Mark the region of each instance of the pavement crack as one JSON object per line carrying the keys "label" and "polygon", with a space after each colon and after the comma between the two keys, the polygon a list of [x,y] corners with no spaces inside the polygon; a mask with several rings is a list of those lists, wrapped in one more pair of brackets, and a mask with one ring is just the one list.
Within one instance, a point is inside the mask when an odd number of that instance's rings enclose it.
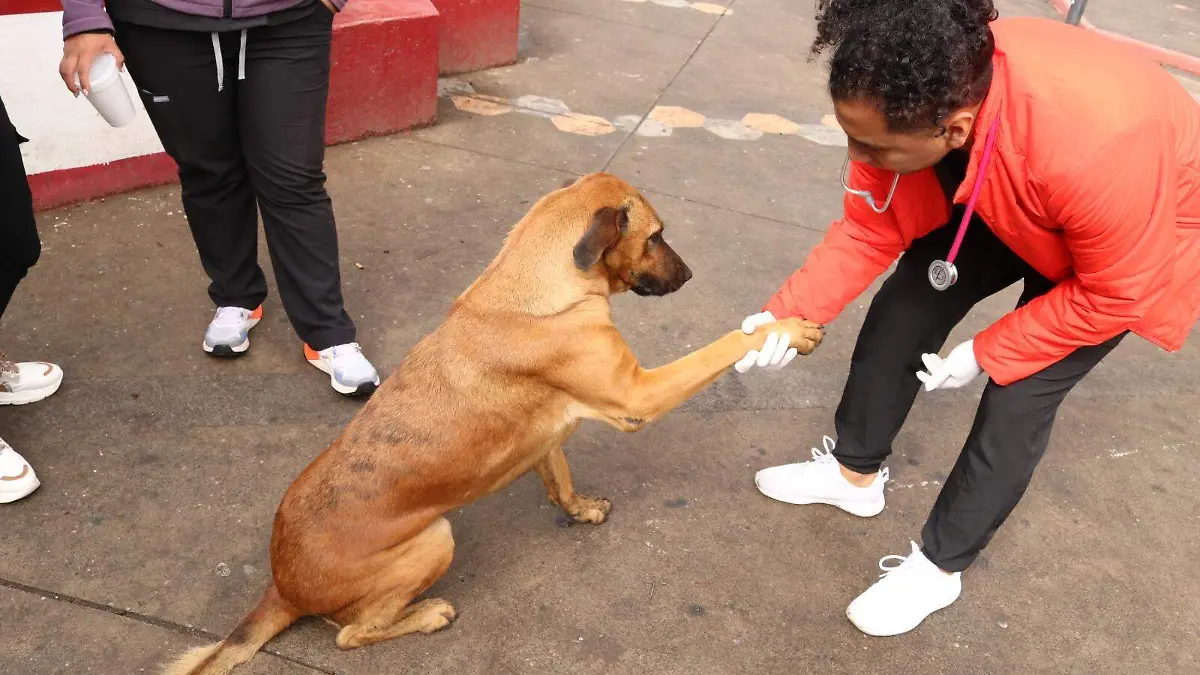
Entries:
{"label": "pavement crack", "polygon": [[804,230],[820,234],[824,234],[827,230],[827,226],[817,227],[806,225],[802,223],[792,222],[760,214],[740,210],[661,190],[638,187],[640,191],[646,194],[659,195],[670,199],[674,199],[708,208],[716,209],[730,214],[752,218],[782,226]]}
{"label": "pavement crack", "polygon": [[[506,162],[540,170],[552,171],[567,176],[579,177],[579,173],[567,169],[510,157],[506,157],[502,155],[465,147],[451,143],[423,137],[419,133],[415,133],[407,138],[407,140],[440,148],[463,152]],[[379,142],[385,142],[390,139],[385,138]]]}
{"label": "pavement crack", "polygon": [[[176,623],[129,609],[122,609],[88,600],[77,596],[55,592],[5,579],[0,579],[0,587],[61,602],[83,608],[102,612],[119,617],[136,621],[177,633],[214,642],[220,641],[224,638],[204,630]],[[324,675],[346,675],[283,653],[275,649],[264,647],[261,651],[277,658]]]}
{"label": "pavement crack", "polygon": [[[697,42],[691,52],[665,86],[660,89],[657,95],[639,121],[638,125],[632,125],[632,129],[610,155],[604,164],[602,171],[608,171],[611,165],[620,154],[632,137],[636,134],[635,130],[640,124],[644,123],[650,114],[658,105],[661,100],[692,61],[695,56],[722,21],[727,16],[722,13]],[[736,0],[733,0],[727,7],[731,10]]]}
{"label": "pavement crack", "polygon": [[[787,221],[757,213],[748,212],[676,194],[663,190],[640,186],[635,180],[630,179],[627,181],[646,194],[655,194],[701,206],[720,210],[727,213],[754,218],[767,222],[817,233],[824,233],[827,227],[816,227],[794,222]],[[408,138],[414,142],[499,160],[540,170],[552,171],[563,176],[580,177],[578,173],[562,168],[506,157],[500,155],[463,147],[414,135]],[[600,171],[607,171],[620,149],[606,161]],[[657,104],[657,98],[655,104],[650,107],[651,112]],[[643,121],[649,113],[642,116]]]}
{"label": "pavement crack", "polygon": [[548,12],[583,18],[616,25],[670,35],[682,38],[694,39],[695,35],[669,29],[651,28],[638,24],[617,19],[554,6],[551,2],[526,0],[523,4]]}

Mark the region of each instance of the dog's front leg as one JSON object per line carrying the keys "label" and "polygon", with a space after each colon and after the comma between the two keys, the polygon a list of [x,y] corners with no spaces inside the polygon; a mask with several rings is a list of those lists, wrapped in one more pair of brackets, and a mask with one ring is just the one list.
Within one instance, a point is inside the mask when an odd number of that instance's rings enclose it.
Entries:
{"label": "dog's front leg", "polygon": [[575,522],[598,524],[604,522],[613,507],[607,499],[590,498],[577,494],[574,490],[567,459],[561,445],[557,445],[542,459],[535,464],[534,468],[544,483],[550,500],[561,507]]}
{"label": "dog's front leg", "polygon": [[787,319],[757,328],[754,334],[733,331],[704,347],[662,367],[647,370],[642,368],[623,341],[611,347],[614,361],[601,359],[595,351],[578,362],[583,364],[564,385],[567,390],[591,412],[590,417],[601,419],[625,431],[636,431],[661,417],[707,387],[750,350],[761,349],[770,332],[787,333],[793,346],[802,354],[811,353],[821,341],[823,334],[819,324],[797,319]]}

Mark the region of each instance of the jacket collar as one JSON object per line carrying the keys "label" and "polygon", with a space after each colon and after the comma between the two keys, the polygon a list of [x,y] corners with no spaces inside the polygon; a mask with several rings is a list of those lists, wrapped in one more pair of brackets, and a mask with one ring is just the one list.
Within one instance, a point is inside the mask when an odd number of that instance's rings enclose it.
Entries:
{"label": "jacket collar", "polygon": [[[974,138],[964,179],[955,192],[954,199],[955,204],[967,202],[977,178],[980,164],[986,145],[986,138],[993,121],[1002,115],[1004,103],[1008,87],[1007,82],[1008,73],[1004,56],[998,46],[992,60],[993,71],[991,84],[979,111],[972,131]],[[994,174],[996,165],[995,156],[999,151],[1000,140],[1006,133],[1004,118],[997,128],[995,142],[997,146],[993,151],[993,160],[989,168],[988,174]],[[984,176],[984,182],[988,181],[991,176]]]}

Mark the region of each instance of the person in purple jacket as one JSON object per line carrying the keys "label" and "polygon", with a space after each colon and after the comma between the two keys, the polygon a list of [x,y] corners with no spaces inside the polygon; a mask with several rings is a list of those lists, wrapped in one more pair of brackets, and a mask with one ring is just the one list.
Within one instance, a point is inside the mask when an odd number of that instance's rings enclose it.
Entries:
{"label": "person in purple jacket", "polygon": [[257,257],[257,217],[260,210],[281,300],[292,325],[305,344],[306,360],[329,375],[334,389],[347,396],[373,393],[380,378],[356,342],[356,327],[343,306],[335,221],[324,175],[325,124],[333,18],[347,0],[62,0],[64,44],[60,75],[73,94],[88,93],[90,63],[102,53],[111,53],[130,73],[167,154],[178,164],[183,205],[203,268],[210,278],[209,295],[218,307],[202,341],[204,351],[215,356],[237,356],[249,349],[249,332],[260,320],[268,286]]}

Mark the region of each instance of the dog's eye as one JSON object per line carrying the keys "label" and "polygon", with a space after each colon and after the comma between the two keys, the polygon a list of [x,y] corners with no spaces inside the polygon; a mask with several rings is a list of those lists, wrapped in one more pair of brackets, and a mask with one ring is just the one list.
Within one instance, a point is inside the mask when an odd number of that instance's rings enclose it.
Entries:
{"label": "dog's eye", "polygon": [[648,242],[652,244],[658,244],[662,242],[663,238],[662,231],[660,230],[652,235],[648,238]]}

